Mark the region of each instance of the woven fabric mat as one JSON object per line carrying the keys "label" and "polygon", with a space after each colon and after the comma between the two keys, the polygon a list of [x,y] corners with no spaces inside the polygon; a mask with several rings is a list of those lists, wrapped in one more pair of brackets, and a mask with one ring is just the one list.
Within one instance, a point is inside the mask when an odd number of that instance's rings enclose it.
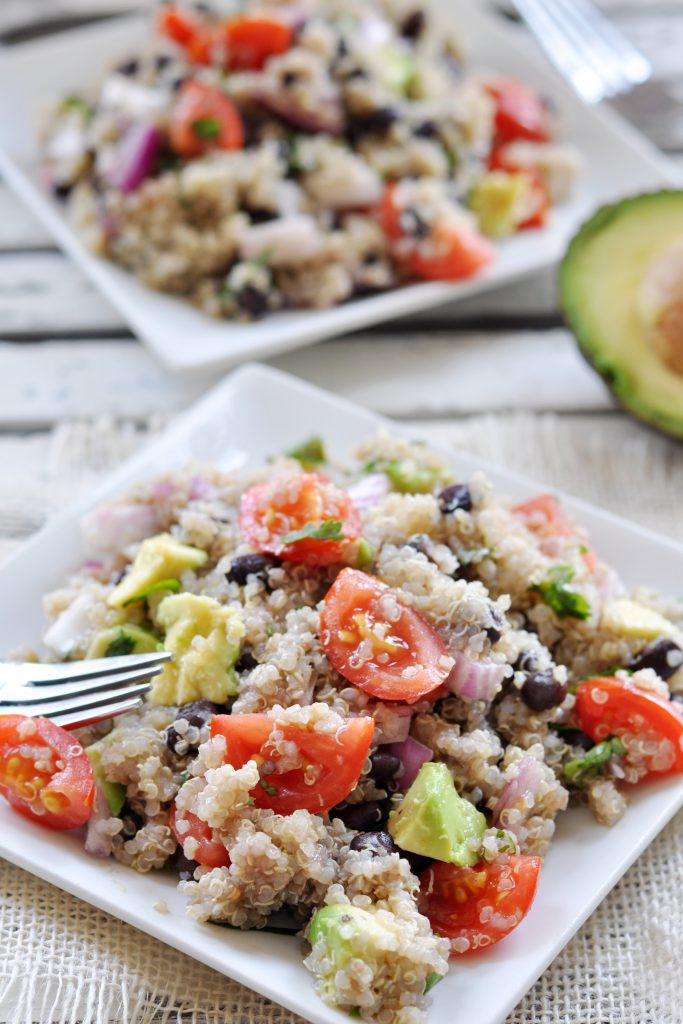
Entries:
{"label": "woven fabric mat", "polygon": [[[297,1017],[245,988],[94,908],[0,860],[0,1023],[5,1024],[173,1024],[295,1024]],[[621,881],[509,1017],[507,1024],[682,1024],[679,974],[683,917],[683,813],[670,824]],[[465,449],[574,492],[683,541],[681,449],[618,415],[584,417],[514,414],[472,417],[458,423],[418,425],[436,441]],[[0,469],[9,486],[0,498],[0,557],[140,445],[160,424],[140,426],[102,421],[61,425],[51,434],[1,440]]]}

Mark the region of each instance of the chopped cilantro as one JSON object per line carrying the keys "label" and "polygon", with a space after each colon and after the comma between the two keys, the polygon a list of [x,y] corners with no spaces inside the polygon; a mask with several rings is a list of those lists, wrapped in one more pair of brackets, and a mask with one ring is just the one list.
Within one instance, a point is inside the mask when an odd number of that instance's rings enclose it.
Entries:
{"label": "chopped cilantro", "polygon": [[74,95],[69,95],[61,102],[59,110],[62,112],[74,111],[80,113],[85,121],[89,121],[92,115],[92,108],[85,100],[78,96]]}
{"label": "chopped cilantro", "polygon": [[587,599],[569,585],[575,574],[573,569],[569,566],[559,566],[552,570],[548,579],[529,588],[539,594],[544,603],[548,605],[559,617],[572,617],[582,620],[589,619],[591,612],[591,607]]}
{"label": "chopped cilantro", "polygon": [[164,579],[153,584],[139,593],[129,598],[123,603],[123,608],[129,605],[146,599],[153,594],[162,591],[168,591],[174,593],[181,591],[181,585],[179,580],[175,579]]}
{"label": "chopped cilantro", "polygon": [[281,542],[286,545],[294,543],[304,539],[327,540],[337,540],[344,539],[344,535],[342,532],[342,524],[339,520],[328,519],[317,523],[314,522],[308,523],[300,529],[287,533],[281,538]]}
{"label": "chopped cilantro", "polygon": [[435,971],[430,971],[425,980],[424,994],[426,994],[437,984],[442,980],[444,976]]}
{"label": "chopped cilantro", "polygon": [[191,776],[189,771],[183,771],[180,776],[179,781],[179,789],[189,780]]}
{"label": "chopped cilantro", "polygon": [[301,444],[285,453],[295,459],[306,469],[314,468],[326,461],[326,456],[322,439],[315,435],[310,437]]}
{"label": "chopped cilantro", "polygon": [[272,623],[268,623],[266,626],[265,630],[266,634],[269,638],[273,636],[275,631],[274,627]]}
{"label": "chopped cilantro", "polygon": [[211,140],[219,137],[222,127],[221,123],[217,118],[211,117],[203,117],[197,119],[192,122],[192,128],[196,136],[201,139]]}
{"label": "chopped cilantro", "polygon": [[259,782],[260,787],[270,796],[278,796],[279,791],[276,787],[271,785],[264,779],[260,779]]}
{"label": "chopped cilantro", "polygon": [[568,781],[578,786],[588,778],[600,774],[602,768],[612,757],[621,755],[625,753],[625,746],[617,736],[612,736],[599,743],[586,752],[585,756],[571,760],[564,767],[564,774]]}
{"label": "chopped cilantro", "polygon": [[104,653],[104,657],[112,657],[125,656],[131,654],[135,646],[135,640],[121,629],[115,639],[110,642]]}

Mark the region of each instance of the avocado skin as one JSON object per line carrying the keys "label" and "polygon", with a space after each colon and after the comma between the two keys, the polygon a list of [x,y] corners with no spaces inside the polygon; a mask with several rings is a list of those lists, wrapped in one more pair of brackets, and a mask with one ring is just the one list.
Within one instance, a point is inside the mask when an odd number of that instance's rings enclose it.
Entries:
{"label": "avocado skin", "polygon": [[601,343],[583,316],[580,299],[576,294],[576,277],[594,240],[605,232],[617,229],[624,215],[642,211],[644,218],[654,209],[664,204],[671,204],[680,218],[683,237],[683,190],[664,189],[633,196],[602,206],[582,225],[572,239],[560,265],[558,279],[560,308],[567,326],[575,336],[581,353],[591,367],[602,377],[618,404],[626,411],[648,426],[677,439],[683,439],[683,401],[680,418],[658,408],[656,394],[650,403],[629,394],[628,372],[622,370],[613,356],[607,357],[601,352]]}

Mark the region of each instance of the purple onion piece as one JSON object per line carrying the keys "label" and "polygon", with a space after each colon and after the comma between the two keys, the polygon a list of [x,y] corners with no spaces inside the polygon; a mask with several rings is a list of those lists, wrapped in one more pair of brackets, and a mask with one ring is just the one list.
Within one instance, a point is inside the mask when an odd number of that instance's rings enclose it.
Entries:
{"label": "purple onion piece", "polygon": [[363,477],[348,487],[347,492],[359,510],[368,509],[379,503],[390,491],[391,487],[389,479],[384,473],[374,473]]}
{"label": "purple onion piece", "polygon": [[377,732],[377,740],[380,745],[395,743],[401,743],[408,738],[413,714],[413,710],[409,707],[404,705],[394,705],[380,704],[374,713]]}
{"label": "purple onion piece", "polygon": [[84,549],[88,562],[100,561],[116,554],[123,548],[156,533],[159,527],[158,511],[154,506],[144,503],[122,503],[99,506],[83,518],[81,528]]}
{"label": "purple onion piece", "polygon": [[216,493],[216,489],[212,483],[199,475],[192,476],[188,497],[193,500],[213,497]]}
{"label": "purple onion piece", "polygon": [[105,796],[100,785],[96,783],[91,816],[88,820],[84,848],[89,855],[100,858],[108,858],[112,852],[112,835],[108,832],[103,830],[102,825],[111,818],[111,813]]}
{"label": "purple onion piece", "polygon": [[[530,756],[524,756],[517,764],[518,771],[516,776],[507,782],[500,794],[493,812],[493,822],[495,826],[509,827],[507,822],[501,817],[507,809],[517,807],[524,799],[528,793],[535,802],[543,774],[541,764],[534,758]],[[518,807],[526,818],[525,807]]]}
{"label": "purple onion piece", "polygon": [[160,134],[154,126],[139,122],[131,125],[120,138],[117,144],[112,167],[105,173],[109,184],[125,193],[134,192],[146,178],[150,176],[161,141]]}
{"label": "purple onion piece", "polygon": [[344,127],[344,118],[340,99],[336,93],[321,97],[316,109],[307,109],[293,101],[291,97],[261,86],[252,93],[252,99],[289,125],[311,133],[324,132],[336,136],[342,134]]}
{"label": "purple onion piece", "polygon": [[456,663],[445,681],[446,687],[456,695],[466,700],[478,700],[491,701],[497,694],[505,674],[506,667],[486,659],[479,661],[473,661],[460,651],[450,652]]}
{"label": "purple onion piece", "polygon": [[383,749],[399,758],[403,766],[403,771],[398,780],[400,789],[405,792],[412,784],[423,764],[433,759],[433,751],[428,747],[410,736],[402,742],[387,744]]}

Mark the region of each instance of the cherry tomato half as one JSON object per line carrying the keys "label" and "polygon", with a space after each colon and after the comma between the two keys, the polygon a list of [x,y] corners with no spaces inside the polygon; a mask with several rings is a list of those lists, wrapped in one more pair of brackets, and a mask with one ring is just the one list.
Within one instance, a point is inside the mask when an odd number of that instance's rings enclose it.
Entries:
{"label": "cherry tomato half", "polygon": [[230,69],[235,71],[250,70],[260,70],[269,57],[287,51],[292,45],[294,34],[292,27],[272,18],[264,17],[248,16],[226,23],[225,29],[228,57]]}
{"label": "cherry tomato half", "polygon": [[[230,863],[228,851],[222,843],[212,838],[212,830],[209,824],[190,812],[185,812],[180,816],[174,804],[171,809],[169,824],[172,831],[180,846],[184,849],[184,843],[189,838],[197,841],[199,847],[192,851],[191,859],[204,866],[212,868],[226,866]],[[188,823],[187,828],[183,830],[178,829],[178,820]]]}
{"label": "cherry tomato half", "polygon": [[639,765],[648,774],[662,775],[683,772],[683,716],[672,702],[635,686],[629,678],[624,680],[611,677],[598,677],[580,682],[576,690],[576,709],[581,729],[597,743],[612,735],[618,736],[626,746],[625,760]]}
{"label": "cherry tomato half", "polygon": [[542,142],[549,141],[551,133],[549,111],[538,92],[523,82],[513,79],[500,79],[486,84],[486,90],[495,102],[494,126],[497,145],[520,139]]}
{"label": "cherry tomato half", "polygon": [[91,764],[81,744],[67,731],[45,718],[30,718],[20,715],[0,716],[0,792],[16,811],[52,829],[65,830],[80,826],[90,818],[95,790],[95,784]]}
{"label": "cherry tomato half", "polygon": [[170,146],[176,154],[189,157],[200,155],[212,149],[236,150],[244,146],[244,127],[239,113],[233,102],[217,87],[189,78],[181,87],[170,119]]}
{"label": "cherry tomato half", "polygon": [[451,953],[460,955],[478,951],[499,941],[519,925],[530,909],[535,896],[541,864],[541,857],[524,855],[507,855],[489,864],[481,863],[472,867],[462,867],[435,861],[420,877],[419,909],[429,920],[435,932],[451,940]]}
{"label": "cherry tomato half", "polygon": [[261,552],[272,554],[285,560],[303,562],[314,565],[326,565],[343,561],[353,541],[359,538],[361,531],[360,515],[349,495],[325,478],[315,473],[304,472],[296,474],[286,473],[253,487],[241,497],[240,526],[245,539]]}
{"label": "cherry tomato half", "polygon": [[[549,494],[542,494],[516,506],[510,510],[516,515],[525,520],[528,529],[551,542],[556,538],[567,538],[577,535],[577,526],[565,515],[557,498]],[[582,553],[582,558],[588,570],[592,573],[597,568],[598,560],[595,550],[584,544],[585,549]],[[556,553],[551,543],[541,544],[541,549],[552,557]]]}
{"label": "cherry tomato half", "polygon": [[160,33],[186,48],[197,36],[201,29],[200,23],[186,12],[170,4],[167,4],[161,7],[157,19],[157,27]]}
{"label": "cherry tomato half", "polygon": [[321,642],[329,660],[344,677],[361,689],[384,700],[398,700],[412,703],[439,687],[448,675],[452,665],[443,642],[431,626],[415,611],[400,602],[389,587],[376,578],[358,570],[346,568],[340,572],[325,598],[320,625]]}
{"label": "cherry tomato half", "polygon": [[[222,735],[226,740],[226,761],[238,769],[252,758],[259,764],[270,761],[274,770],[263,777],[251,793],[256,805],[285,815],[300,809],[316,812],[328,810],[344,799],[356,784],[367,756],[374,729],[374,720],[368,717],[348,718],[338,733],[324,733],[291,724],[279,724],[272,713],[230,715],[215,715],[211,723],[211,736]],[[301,762],[299,767],[277,770],[281,755],[272,745],[271,736],[276,725],[281,739],[296,745]]]}

